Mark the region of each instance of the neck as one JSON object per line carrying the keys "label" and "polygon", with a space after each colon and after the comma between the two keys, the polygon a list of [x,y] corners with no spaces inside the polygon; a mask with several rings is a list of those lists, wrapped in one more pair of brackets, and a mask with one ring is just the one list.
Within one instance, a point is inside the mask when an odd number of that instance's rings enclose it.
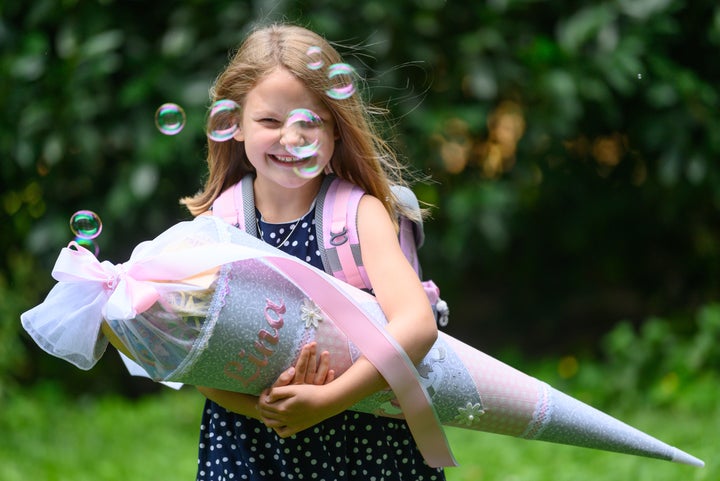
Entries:
{"label": "neck", "polygon": [[257,179],[253,182],[253,187],[256,207],[262,214],[265,221],[273,223],[279,223],[290,222],[299,218],[306,214],[319,191],[322,181],[321,176],[297,188],[287,188],[276,185],[270,185]]}

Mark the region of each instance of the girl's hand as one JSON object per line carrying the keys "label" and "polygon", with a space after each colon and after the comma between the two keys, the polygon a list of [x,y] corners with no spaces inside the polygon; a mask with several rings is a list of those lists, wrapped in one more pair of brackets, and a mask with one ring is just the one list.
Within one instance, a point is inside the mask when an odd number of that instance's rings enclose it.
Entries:
{"label": "girl's hand", "polygon": [[[321,353],[318,362],[317,353],[317,344],[313,342],[303,346],[295,365],[282,373],[271,387],[263,392],[260,396],[256,407],[260,414],[260,419],[269,427],[276,430],[283,438],[308,427],[325,418],[320,419],[302,427],[297,426],[293,429],[288,429],[287,424],[292,422],[286,419],[281,422],[274,413],[277,406],[269,406],[268,401],[273,402],[279,398],[277,388],[288,386],[298,387],[303,386],[319,386],[334,381],[334,370],[329,368],[329,354],[326,350]],[[301,404],[294,407],[301,412],[300,417],[308,417],[306,412],[302,412],[304,408]],[[291,396],[293,391],[284,394]]]}
{"label": "girl's hand", "polygon": [[[375,367],[366,359],[361,357],[352,365],[353,374],[348,376],[349,370],[331,382],[322,385],[306,384],[296,384],[281,386],[274,386],[259,397],[257,406],[261,420],[281,437],[291,436],[348,409],[367,396],[385,387],[384,379],[379,375]],[[373,382],[366,382],[362,389],[358,389],[358,379],[371,379]]]}
{"label": "girl's hand", "polygon": [[286,386],[274,387],[262,394],[259,399],[258,406],[261,418],[265,425],[275,430],[278,435],[283,438],[291,436],[343,411],[341,407],[334,407],[331,397],[327,395],[327,385],[296,384]]}

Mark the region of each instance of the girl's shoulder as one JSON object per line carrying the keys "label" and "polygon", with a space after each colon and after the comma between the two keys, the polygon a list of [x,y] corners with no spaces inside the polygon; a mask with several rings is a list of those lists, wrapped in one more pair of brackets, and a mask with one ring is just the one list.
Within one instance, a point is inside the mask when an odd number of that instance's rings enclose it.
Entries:
{"label": "girl's shoulder", "polygon": [[384,218],[391,219],[383,203],[376,197],[370,194],[366,194],[361,197],[358,205],[358,209],[357,213],[358,219],[363,218],[370,220]]}

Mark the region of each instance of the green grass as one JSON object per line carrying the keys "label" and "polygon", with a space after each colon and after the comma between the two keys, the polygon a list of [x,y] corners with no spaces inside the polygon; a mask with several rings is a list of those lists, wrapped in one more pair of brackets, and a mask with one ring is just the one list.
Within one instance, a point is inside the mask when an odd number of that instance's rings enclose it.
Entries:
{"label": "green grass", "polygon": [[0,481],[146,481],[193,480],[197,463],[197,443],[203,398],[191,388],[177,392],[169,389],[160,395],[146,397],[136,402],[118,397],[89,398],[73,402],[53,388],[44,387],[10,398],[0,414]]}
{"label": "green grass", "polygon": [[[3,400],[0,412],[0,481],[168,481],[194,480],[198,430],[203,399],[190,387],[177,392],[167,389],[160,394],[133,401],[118,397],[106,397],[71,400],[54,387],[44,385]],[[720,408],[697,412],[674,408],[628,410],[628,415],[612,415],[668,443],[676,446],[706,461],[706,468],[696,468],[653,459],[552,444],[460,429],[449,429],[447,433],[460,467],[447,469],[449,481],[665,481],[720,480],[720,471],[713,457],[717,449],[717,434],[720,430]]]}

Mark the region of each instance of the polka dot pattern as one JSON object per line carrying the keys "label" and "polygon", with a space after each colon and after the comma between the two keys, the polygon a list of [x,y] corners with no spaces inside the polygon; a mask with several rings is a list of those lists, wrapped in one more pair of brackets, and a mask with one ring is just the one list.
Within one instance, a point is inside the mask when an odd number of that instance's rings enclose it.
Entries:
{"label": "polka dot pattern", "polygon": [[292,437],[282,439],[259,421],[226,411],[211,401],[207,401],[201,428],[197,481],[256,480],[315,480],[334,481],[339,480],[366,481],[371,480],[396,481],[445,481],[443,470],[426,466],[404,421],[348,411],[344,412]]}
{"label": "polka dot pattern", "polygon": [[[283,439],[259,421],[226,410],[207,399],[201,423],[199,446],[197,481],[260,480],[373,481],[445,481],[444,470],[429,467],[424,461],[405,421],[349,411],[344,412],[294,436]],[[259,235],[264,241],[321,269],[322,264],[317,243],[313,208],[301,219],[287,224],[272,224],[262,221],[261,215],[257,212]]]}
{"label": "polka dot pattern", "polygon": [[260,238],[265,242],[316,267],[323,269],[320,253],[315,235],[315,206],[300,219],[289,223],[277,224],[268,223],[263,220],[261,214],[256,209],[257,225]]}

